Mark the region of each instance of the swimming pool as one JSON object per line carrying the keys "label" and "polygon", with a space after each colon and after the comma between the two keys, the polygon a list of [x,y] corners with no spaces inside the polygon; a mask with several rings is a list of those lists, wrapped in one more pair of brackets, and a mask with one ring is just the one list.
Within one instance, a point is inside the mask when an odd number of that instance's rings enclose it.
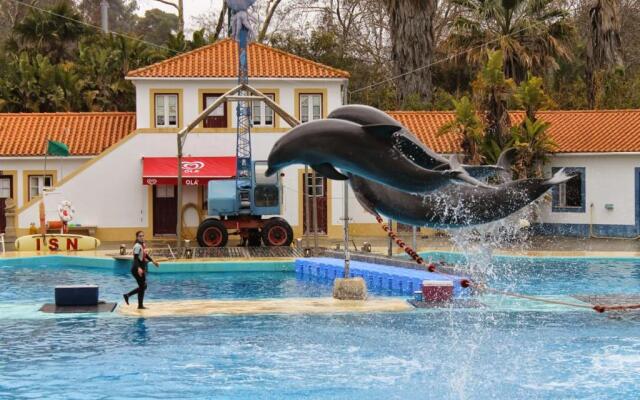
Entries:
{"label": "swimming pool", "polygon": [[[187,398],[264,399],[293,398],[335,399],[443,398],[464,399],[506,398],[556,398],[633,399],[640,389],[640,319],[637,314],[611,315],[566,308],[548,311],[507,307],[482,309],[424,310],[398,314],[281,315],[141,318],[127,318],[112,314],[42,317],[33,313],[1,313],[0,321],[0,399],[26,398],[75,399],[97,398]],[[511,259],[496,261],[489,281],[493,287],[533,294],[557,295],[617,293],[640,294],[640,260],[555,260]],[[330,286],[297,280],[292,272],[256,272],[252,273],[174,273],[150,275],[149,299],[298,297],[330,295]],[[63,283],[100,283],[102,299],[114,300],[135,284],[126,271],[103,268],[84,269],[70,266],[0,266],[0,310],[16,309],[51,300],[52,286]]]}

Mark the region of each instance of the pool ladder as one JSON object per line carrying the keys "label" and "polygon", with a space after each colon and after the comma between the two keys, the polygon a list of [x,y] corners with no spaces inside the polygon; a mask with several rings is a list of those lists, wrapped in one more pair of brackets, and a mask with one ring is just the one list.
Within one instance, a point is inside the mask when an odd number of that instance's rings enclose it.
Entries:
{"label": "pool ladder", "polygon": [[4,256],[5,252],[5,244],[4,233],[0,233],[0,241],[2,249],[2,253]]}

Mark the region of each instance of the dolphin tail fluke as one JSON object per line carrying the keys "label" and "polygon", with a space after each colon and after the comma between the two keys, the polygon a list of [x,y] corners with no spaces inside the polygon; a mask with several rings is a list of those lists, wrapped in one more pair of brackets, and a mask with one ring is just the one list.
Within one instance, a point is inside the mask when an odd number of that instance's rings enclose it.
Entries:
{"label": "dolphin tail fluke", "polygon": [[331,164],[327,163],[320,164],[310,165],[316,172],[325,177],[334,180],[347,180],[348,177],[337,171]]}
{"label": "dolphin tail fluke", "polygon": [[548,179],[545,183],[551,186],[557,185],[566,182],[572,178],[574,177],[574,175],[570,175],[565,172],[565,168],[563,168],[558,171],[549,179]]}

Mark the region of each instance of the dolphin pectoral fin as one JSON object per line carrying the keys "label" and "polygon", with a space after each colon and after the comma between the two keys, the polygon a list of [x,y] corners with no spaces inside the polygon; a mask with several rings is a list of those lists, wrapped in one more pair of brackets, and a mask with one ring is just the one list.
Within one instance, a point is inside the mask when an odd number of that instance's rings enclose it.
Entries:
{"label": "dolphin pectoral fin", "polygon": [[362,128],[366,133],[384,139],[388,139],[396,132],[402,129],[402,127],[397,125],[375,124],[371,124],[369,125],[363,125]]}
{"label": "dolphin pectoral fin", "polygon": [[325,177],[334,180],[347,180],[348,177],[337,171],[331,164],[327,163],[320,164],[310,165],[316,172]]}

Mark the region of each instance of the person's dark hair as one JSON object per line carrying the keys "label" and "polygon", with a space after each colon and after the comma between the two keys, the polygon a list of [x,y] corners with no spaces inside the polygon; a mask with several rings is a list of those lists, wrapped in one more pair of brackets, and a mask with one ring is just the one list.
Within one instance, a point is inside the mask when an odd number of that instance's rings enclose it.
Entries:
{"label": "person's dark hair", "polygon": [[138,242],[138,238],[139,234],[144,233],[144,232],[140,230],[136,232],[135,235],[135,239],[134,243],[137,243]]}

